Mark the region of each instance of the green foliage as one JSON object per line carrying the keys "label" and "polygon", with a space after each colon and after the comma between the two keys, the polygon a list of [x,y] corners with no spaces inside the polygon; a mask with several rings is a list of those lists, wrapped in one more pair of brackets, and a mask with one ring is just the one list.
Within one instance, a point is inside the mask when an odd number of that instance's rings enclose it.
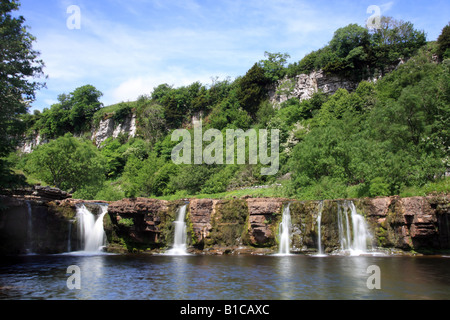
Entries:
{"label": "green foliage", "polygon": [[226,165],[206,180],[201,189],[201,193],[207,194],[211,194],[223,192],[227,191],[229,185],[231,181],[239,167],[240,166],[234,165]]}
{"label": "green foliage", "polygon": [[213,167],[206,165],[184,165],[179,168],[180,169],[179,174],[174,176],[170,177],[170,184],[173,190],[186,190],[190,194],[195,194],[200,192],[202,188],[205,183],[211,176],[212,172],[218,170]]}
{"label": "green foliage", "polygon": [[358,81],[377,74],[384,74],[395,67],[399,63],[400,59],[405,60],[409,58],[415,54],[419,48],[426,44],[426,37],[424,32],[414,29],[413,24],[409,22],[399,21],[389,17],[381,17],[381,28],[372,32],[356,24],[351,24],[336,31],[329,44],[323,48],[312,52],[307,55],[300,61],[289,65],[286,72],[289,77],[304,73],[309,73],[313,71],[317,71],[321,69],[329,73],[339,74],[345,77],[350,77]]}
{"label": "green foliage", "polygon": [[385,183],[383,179],[378,177],[379,178],[374,178],[370,183],[369,196],[373,197],[380,196],[386,196],[390,195],[389,184]]}
{"label": "green foliage", "polygon": [[[22,16],[14,17],[13,12],[19,9],[20,3],[17,1],[6,0],[1,2],[0,7],[0,119],[0,157],[5,157],[16,147],[22,137],[21,136],[24,129],[24,124],[21,118],[27,111],[28,103],[34,100],[36,91],[46,85],[35,80],[43,75],[43,61],[38,60],[39,52],[33,50],[32,46],[35,39],[28,31],[28,27],[24,25],[26,19]],[[15,178],[6,162],[2,161],[0,164],[0,187],[10,185]]]}
{"label": "green foliage", "polygon": [[239,102],[236,96],[233,91],[229,98],[223,100],[215,106],[209,115],[207,119],[207,126],[214,129],[221,130],[225,128],[241,129],[245,130],[251,127],[252,120],[248,112],[241,107]]}
{"label": "green foliage", "polygon": [[105,167],[107,178],[114,178],[121,174],[125,165],[126,161],[126,154],[131,146],[127,144],[127,145],[120,143],[119,139],[108,138],[102,145],[100,150],[102,154],[106,161],[106,167]]}
{"label": "green foliage", "polygon": [[125,103],[121,103],[120,105],[119,103],[119,107],[114,114],[113,117],[114,120],[119,123],[123,122],[125,118],[131,115],[132,111],[132,109],[130,105]]}
{"label": "green foliage", "polygon": [[166,84],[162,84],[155,88],[152,94],[152,99],[162,106],[165,120],[170,129],[176,129],[181,128],[184,123],[189,120],[191,116],[200,111],[207,109],[210,103],[210,99],[206,92],[206,88],[198,82],[196,82],[190,85],[177,88],[176,89]]}
{"label": "green foliage", "polygon": [[92,198],[98,192],[102,185],[105,178],[105,161],[96,148],[88,141],[82,141],[73,137],[70,133],[66,135],[50,142],[35,149],[33,153],[29,155],[25,170],[34,176],[49,184],[66,191],[74,192],[78,192],[83,196],[80,198]]}
{"label": "green foliage", "polygon": [[121,187],[121,185],[120,180],[116,181],[105,181],[102,188],[98,192],[95,196],[96,201],[97,200],[110,201],[117,201],[121,200],[125,198],[125,194]]}
{"label": "green foliage", "polygon": [[48,138],[56,138],[61,136],[68,132],[78,134],[91,128],[91,122],[96,112],[100,109],[102,105],[98,100],[103,94],[91,85],[86,85],[75,89],[71,94],[62,94],[58,96],[58,103],[51,106],[51,109],[45,109],[39,116],[32,130],[39,132]]}
{"label": "green foliage", "polygon": [[137,112],[137,120],[139,124],[138,130],[138,134],[152,145],[154,144],[163,137],[167,134],[166,123],[164,116],[164,108],[155,101],[150,98],[145,96],[141,96],[137,102],[136,114]]}
{"label": "green foliage", "polygon": [[239,102],[239,106],[249,113],[253,117],[255,117],[261,103],[266,99],[267,91],[267,86],[270,82],[270,79],[267,78],[265,70],[255,63],[253,67],[249,70],[245,76],[238,80],[238,85],[239,83],[237,95]]}
{"label": "green foliage", "polygon": [[99,99],[103,94],[99,91],[92,85],[85,85],[74,90],[67,98],[67,109],[71,108],[69,114],[70,123],[73,127],[73,131],[76,133],[81,132],[90,128],[91,126],[90,122],[92,119],[95,112],[99,110],[102,105],[99,101]]}
{"label": "green foliage", "polygon": [[438,49],[437,47],[437,53],[441,59],[446,59],[450,58],[450,24],[447,24],[443,29],[440,35],[437,40]]}
{"label": "green foliage", "polygon": [[118,221],[119,226],[120,225],[126,227],[130,227],[134,226],[134,220],[131,218],[123,218]]}
{"label": "green foliage", "polygon": [[448,134],[449,118],[449,97],[448,84],[449,68],[444,64],[435,64],[432,60],[432,50],[424,47],[419,54],[393,72],[384,77],[375,85],[363,81],[356,91],[350,94],[344,90],[339,90],[324,103],[319,112],[311,121],[312,127],[311,132],[294,148],[290,163],[293,174],[294,193],[310,197],[319,196],[322,183],[332,190],[335,184],[348,192],[351,186],[358,196],[396,195],[403,189],[413,186],[419,187],[444,175],[448,162],[449,138]]}
{"label": "green foliage", "polygon": [[177,175],[179,168],[171,162],[167,162],[162,158],[159,157],[153,152],[149,154],[148,159],[142,160],[132,155],[128,160],[124,169],[123,178],[123,189],[126,197],[137,197],[160,196],[168,193],[169,184],[171,177]]}
{"label": "green foliage", "polygon": [[266,60],[261,60],[258,65],[263,69],[265,73],[265,77],[271,81],[271,82],[275,82],[282,79],[286,73],[285,64],[286,66],[287,60],[291,57],[286,53],[283,54],[279,53],[273,53],[265,52]]}
{"label": "green foliage", "polygon": [[[450,133],[450,59],[436,62],[433,55],[445,46],[445,28],[439,42],[425,44],[424,32],[415,30],[411,23],[383,17],[381,30],[369,31],[355,24],[338,29],[328,45],[309,54],[303,59],[286,67],[289,54],[265,53],[266,59],[254,64],[246,74],[232,81],[213,78],[210,86],[198,82],[177,88],[164,84],[157,86],[149,97],[144,95],[134,102],[121,103],[103,108],[99,101],[101,93],[91,86],[78,87],[73,93],[59,95],[57,104],[41,113],[25,114],[20,117],[22,127],[27,128],[26,135],[32,135],[37,131],[48,138],[60,138],[38,148],[30,155],[11,154],[8,163],[16,163],[17,182],[23,169],[28,181],[37,180],[74,192],[74,197],[113,201],[128,197],[158,197],[166,199],[180,199],[192,196],[227,198],[245,196],[275,196],[305,199],[322,199],[424,193],[448,190],[448,179],[442,178],[449,167]],[[203,120],[203,130],[219,129],[225,138],[226,129],[280,129],[280,170],[276,176],[260,176],[261,164],[219,165],[175,165],[171,158],[172,149],[180,142],[171,140],[172,130],[186,128],[192,133],[192,117]],[[275,89],[291,93],[294,81],[288,77],[321,69],[360,83],[354,92],[339,88],[332,96],[318,91],[308,100],[290,99],[274,107],[268,99],[268,88],[282,78],[284,85]],[[97,150],[90,142],[64,135],[68,131],[85,137],[100,120],[112,118],[118,123],[132,113],[136,116],[137,138],[129,138],[126,134],[106,140]],[[216,240],[229,243],[246,234],[234,227],[236,213],[226,212],[226,204],[220,214],[223,223],[229,224],[227,238]],[[375,83],[360,80],[379,74],[384,76]],[[401,58],[407,63],[397,65]]]}
{"label": "green foliage", "polygon": [[15,173],[11,168],[14,165],[7,159],[0,158],[0,189],[12,189],[27,186],[26,177],[22,174]]}
{"label": "green foliage", "polygon": [[[337,57],[349,60],[353,57],[353,58],[358,57],[360,53],[363,53],[365,48],[369,45],[369,33],[367,29],[357,25],[358,24],[351,24],[345,27],[340,28],[335,32],[333,37],[329,44],[332,51],[336,53]],[[355,50],[361,52],[358,54],[355,53]]]}
{"label": "green foliage", "polygon": [[381,17],[381,28],[372,34],[371,44],[372,42],[372,57],[373,65],[384,73],[389,67],[398,63],[399,59],[406,60],[415,54],[419,48],[426,44],[426,37],[424,32],[416,30],[411,22],[407,22],[396,20],[390,17]]}

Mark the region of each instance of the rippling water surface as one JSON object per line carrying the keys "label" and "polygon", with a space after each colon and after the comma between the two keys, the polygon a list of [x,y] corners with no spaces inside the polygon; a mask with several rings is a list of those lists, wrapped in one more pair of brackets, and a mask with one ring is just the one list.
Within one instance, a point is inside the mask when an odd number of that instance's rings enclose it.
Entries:
{"label": "rippling water surface", "polygon": [[[68,255],[31,255],[16,257],[3,257],[0,263],[0,299],[30,299],[161,300],[298,300],[313,299],[317,300],[346,299],[450,299],[450,257],[333,256],[319,257],[299,255],[283,256],[206,256],[92,255],[72,254]],[[67,286],[67,280],[71,274],[67,274],[67,268],[73,264],[80,268],[81,290],[70,290]],[[381,289],[368,289],[367,282],[372,273],[368,273],[368,266],[379,266]]]}

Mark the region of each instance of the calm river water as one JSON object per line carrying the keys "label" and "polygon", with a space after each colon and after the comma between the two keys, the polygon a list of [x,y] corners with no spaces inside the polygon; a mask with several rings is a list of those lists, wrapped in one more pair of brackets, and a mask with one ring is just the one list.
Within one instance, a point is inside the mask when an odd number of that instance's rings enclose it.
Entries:
{"label": "calm river water", "polygon": [[[32,255],[13,257],[2,257],[0,264],[0,299],[7,300],[27,299],[82,300],[256,300],[308,300],[361,299],[366,300],[383,299],[450,299],[450,257],[360,256],[334,256],[318,257],[301,255],[283,256],[208,256],[90,255],[72,254],[74,255]],[[67,288],[67,281],[71,275],[66,273],[68,266],[79,266],[81,290]],[[378,266],[380,271],[379,278],[381,289],[368,289],[368,278],[376,274],[368,273],[369,266]]]}

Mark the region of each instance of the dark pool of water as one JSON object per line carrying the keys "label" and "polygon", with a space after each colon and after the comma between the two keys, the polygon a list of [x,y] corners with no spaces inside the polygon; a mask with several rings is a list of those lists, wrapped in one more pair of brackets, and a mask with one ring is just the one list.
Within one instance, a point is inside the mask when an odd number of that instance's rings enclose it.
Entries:
{"label": "dark pool of water", "polygon": [[[84,255],[32,255],[16,257],[2,257],[0,264],[0,299],[7,300],[17,299],[110,300],[302,300],[361,299],[366,300],[383,299],[450,299],[450,257],[360,256],[333,256],[319,257],[299,255],[287,256],[180,256],[120,255]],[[67,268],[72,265],[79,266],[81,289],[69,289],[66,282],[72,274],[67,274]],[[368,272],[369,266],[377,266],[380,272],[379,277],[373,279],[377,274]],[[381,289],[369,289],[368,284],[369,277],[371,283],[378,283]]]}

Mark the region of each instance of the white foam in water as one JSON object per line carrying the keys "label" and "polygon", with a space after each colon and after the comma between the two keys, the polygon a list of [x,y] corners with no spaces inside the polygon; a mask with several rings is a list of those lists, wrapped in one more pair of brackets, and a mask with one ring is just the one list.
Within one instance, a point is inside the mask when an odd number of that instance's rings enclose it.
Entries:
{"label": "white foam in water", "polygon": [[290,233],[291,225],[290,204],[289,204],[283,209],[282,222],[280,223],[279,230],[280,237],[279,242],[279,251],[278,255],[290,255],[290,243],[291,237]]}
{"label": "white foam in water", "polygon": [[[352,255],[357,255],[366,254],[368,249],[368,244],[371,241],[372,237],[368,229],[367,224],[363,216],[357,213],[356,207],[352,201],[344,201],[344,206],[338,205],[338,219],[339,229],[341,248],[342,252]],[[351,228],[350,225],[350,219],[351,221]],[[350,210],[350,216],[348,215]]]}
{"label": "white foam in water", "polygon": [[328,256],[323,253],[323,250],[321,242],[321,224],[323,208],[323,201],[320,201],[318,207],[318,215],[317,219],[318,231],[318,253],[313,256],[320,257]]}
{"label": "white foam in water", "polygon": [[174,239],[174,243],[172,249],[169,250],[164,254],[169,255],[188,255],[187,250],[186,252],[187,246],[187,230],[185,220],[187,205],[185,204],[178,209],[178,213],[177,220],[173,222],[175,226]]}
{"label": "white foam in water", "polygon": [[100,205],[101,211],[97,218],[87,209],[85,205],[82,205],[77,208],[77,214],[76,221],[77,219],[79,233],[83,249],[81,252],[84,253],[96,253],[101,252],[106,244],[106,235],[104,231],[103,224],[103,219],[107,211],[107,205]]}

